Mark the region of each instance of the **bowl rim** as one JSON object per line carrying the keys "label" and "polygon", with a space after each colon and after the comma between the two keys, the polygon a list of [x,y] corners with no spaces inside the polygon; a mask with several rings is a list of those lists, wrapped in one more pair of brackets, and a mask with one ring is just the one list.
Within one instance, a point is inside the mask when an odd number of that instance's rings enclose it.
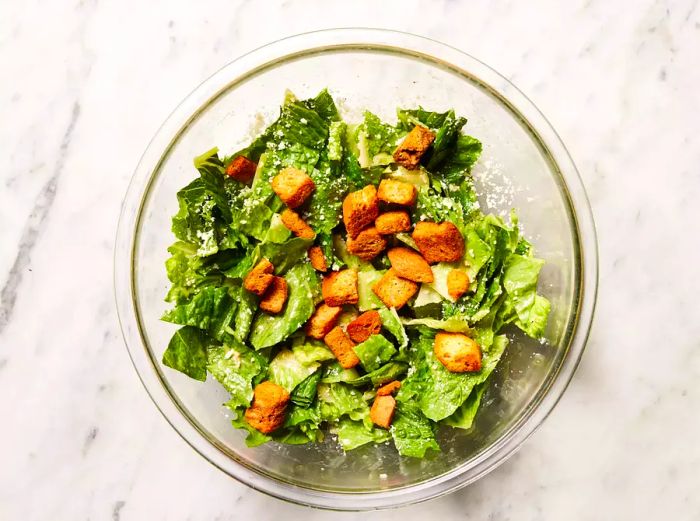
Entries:
{"label": "bowl rim", "polygon": [[[364,510],[388,508],[415,503],[440,496],[470,484],[494,469],[512,455],[549,415],[564,393],[581,359],[593,320],[598,284],[598,258],[596,234],[592,213],[584,187],[570,154],[553,127],[537,107],[507,79],[481,61],[455,48],[426,37],[387,29],[341,28],[308,32],[277,40],[247,53],[224,66],[194,89],[174,110],[156,132],[141,158],[130,182],[122,205],[114,251],[114,287],[118,316],[125,344],[137,373],[149,396],[171,426],[190,446],[212,464],[233,478],[255,489],[280,499],[303,505],[335,510]],[[531,131],[560,175],[561,189],[567,197],[579,254],[577,261],[578,295],[567,348],[559,367],[552,371],[516,422],[494,442],[468,461],[440,476],[405,487],[383,491],[331,491],[308,488],[284,481],[246,465],[204,432],[185,414],[176,397],[170,394],[160,376],[142,332],[133,276],[134,258],[142,210],[161,163],[179,136],[200,113],[231,86],[264,69],[300,56],[339,49],[372,50],[398,53],[429,61],[456,72],[490,91]]]}

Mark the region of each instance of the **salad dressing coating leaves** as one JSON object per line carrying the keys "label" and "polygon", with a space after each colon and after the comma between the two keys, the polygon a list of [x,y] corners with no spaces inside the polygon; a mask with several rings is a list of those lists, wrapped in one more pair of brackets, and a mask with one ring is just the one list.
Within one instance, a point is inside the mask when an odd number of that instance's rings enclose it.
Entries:
{"label": "salad dressing coating leaves", "polygon": [[[439,113],[420,109],[398,109],[396,123],[390,123],[367,111],[358,125],[346,124],[326,89],[313,98],[301,101],[288,92],[277,119],[245,148],[225,157],[214,147],[193,160],[199,176],[177,193],[178,209],[171,222],[175,240],[165,267],[171,285],[165,300],[171,304],[162,319],[179,325],[163,354],[163,364],[202,382],[210,375],[228,391],[233,426],[248,431],[246,441],[251,447],[271,441],[293,444],[313,443],[332,433],[345,451],[369,444],[392,442],[401,455],[421,458],[440,450],[437,435],[439,425],[468,430],[473,426],[491,375],[509,344],[502,330],[508,323],[534,338],[543,338],[551,305],[536,289],[543,261],[534,257],[531,245],[521,236],[515,213],[508,223],[494,215],[483,214],[470,172],[483,150],[480,141],[462,132],[467,120],[451,110]],[[371,184],[377,187],[383,178],[414,184],[418,192],[416,205],[406,208],[413,224],[423,220],[454,223],[467,245],[463,260],[433,265],[434,283],[424,285],[400,312],[386,307],[371,289],[390,266],[384,254],[368,263],[348,253],[342,225],[342,203],[347,194]],[[383,321],[381,332],[355,347],[361,366],[343,370],[323,342],[304,337],[304,325],[321,301],[320,277],[307,260],[307,249],[319,244],[331,270],[350,268],[358,271],[359,302],[356,311],[344,310],[347,316],[375,308]],[[270,181],[285,166],[303,170],[316,184],[312,196],[297,211],[316,233],[315,239],[294,238],[279,219],[284,205],[271,188]],[[243,414],[252,401],[254,386],[269,379],[292,395],[282,428],[265,435],[247,424]],[[461,332],[475,339],[482,348],[482,369],[472,373],[451,373],[436,359],[432,345],[437,331]],[[288,283],[289,297],[281,314],[269,315],[258,310],[259,298],[242,288],[243,277],[264,257]],[[392,153],[416,124],[428,128],[436,138],[416,170],[407,170],[393,161]],[[401,381],[391,428],[379,428],[370,421],[370,407],[377,387],[393,381]],[[226,175],[226,167],[240,155],[257,164],[254,180],[247,185]],[[446,275],[456,267],[469,275],[469,290],[456,300],[447,291]],[[409,232],[389,237],[393,245],[417,248]]]}

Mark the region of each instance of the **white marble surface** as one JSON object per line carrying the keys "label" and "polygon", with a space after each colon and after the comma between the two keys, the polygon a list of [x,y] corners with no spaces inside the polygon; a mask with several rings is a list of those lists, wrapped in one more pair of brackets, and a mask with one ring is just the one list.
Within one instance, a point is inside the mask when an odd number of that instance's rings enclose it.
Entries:
{"label": "white marble surface", "polygon": [[[122,520],[347,519],[416,520],[425,518],[511,520],[700,519],[700,269],[700,143],[698,121],[700,114],[700,11],[697,0],[616,2],[593,0],[530,2],[495,1],[309,2],[158,2],[77,0],[73,2],[4,2],[0,4],[0,413],[0,520]],[[325,27],[355,25],[394,28],[434,37],[472,53],[512,79],[548,116],[570,149],[589,192],[598,227],[601,271],[598,310],[588,350],[567,394],[545,424],[511,460],[473,486],[441,499],[396,511],[368,514],[332,514],[284,504],[240,485],[206,463],[175,434],[148,399],[130,363],[119,332],[112,294],[112,249],[120,203],[132,171],[148,141],[170,110],[199,82],[240,53],[282,36]]]}

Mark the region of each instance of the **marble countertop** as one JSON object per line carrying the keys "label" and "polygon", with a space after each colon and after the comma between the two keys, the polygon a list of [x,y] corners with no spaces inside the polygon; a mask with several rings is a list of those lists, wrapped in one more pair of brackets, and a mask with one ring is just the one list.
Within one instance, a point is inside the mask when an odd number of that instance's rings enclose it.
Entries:
{"label": "marble countertop", "polygon": [[[51,2],[4,2],[0,7],[0,144],[0,418],[0,520],[218,520],[337,519],[417,520],[425,518],[511,520],[700,519],[700,314],[698,309],[700,241],[700,184],[699,89],[700,11],[697,0],[617,2],[586,0],[541,2],[420,0],[373,2],[165,2],[75,0]],[[600,251],[600,287],[597,314],[587,351],[569,390],[550,417],[513,458],[474,485],[443,498],[405,509],[369,514],[333,514],[285,504],[240,485],[207,463],[179,438],[149,400],[130,363],[117,323],[112,287],[112,250],[121,200],[140,154],[169,111],[199,82],[238,55],[278,37],[324,27],[367,25],[398,29],[434,37],[469,52],[508,76],[543,110],[568,146],[586,184],[597,223]]]}

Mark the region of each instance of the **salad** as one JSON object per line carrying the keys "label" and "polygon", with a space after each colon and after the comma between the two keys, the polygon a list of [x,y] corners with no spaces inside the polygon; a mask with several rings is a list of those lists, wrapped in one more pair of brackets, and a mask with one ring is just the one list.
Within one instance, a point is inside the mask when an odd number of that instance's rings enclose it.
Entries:
{"label": "salad", "polygon": [[490,376],[509,343],[503,328],[510,324],[534,338],[542,338],[551,306],[536,290],[543,261],[534,257],[530,243],[522,237],[514,212],[509,221],[481,212],[470,171],[481,155],[482,143],[461,131],[467,121],[452,110],[440,113],[419,109],[397,109],[397,121],[389,124],[368,111],[357,125],[344,122],[331,95],[325,89],[312,99],[299,100],[288,92],[276,120],[245,148],[227,157],[214,148],[193,160],[199,176],[178,192],[179,210],[171,222],[175,238],[166,267],[171,286],[165,299],[173,306],[162,319],[179,325],[161,359],[165,365],[203,382],[210,375],[228,391],[233,426],[247,431],[246,444],[254,446],[271,441],[293,444],[315,443],[333,435],[345,451],[369,444],[392,442],[401,456],[420,457],[440,449],[435,435],[439,427],[470,429]]}

